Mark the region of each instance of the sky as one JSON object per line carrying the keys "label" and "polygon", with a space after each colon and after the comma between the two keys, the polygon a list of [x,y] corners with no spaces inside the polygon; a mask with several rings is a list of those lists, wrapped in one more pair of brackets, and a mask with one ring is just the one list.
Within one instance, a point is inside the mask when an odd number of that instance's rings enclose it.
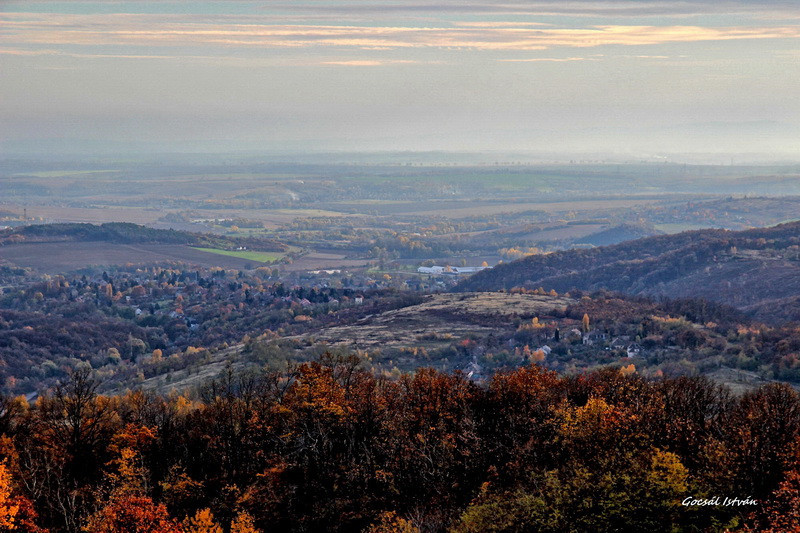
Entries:
{"label": "sky", "polygon": [[800,2],[793,0],[730,1],[720,0],[652,0],[480,2],[450,0],[146,1],[26,1],[0,1],[0,151],[15,152],[372,151],[464,151],[601,152],[643,155],[683,152],[764,153],[800,158]]}

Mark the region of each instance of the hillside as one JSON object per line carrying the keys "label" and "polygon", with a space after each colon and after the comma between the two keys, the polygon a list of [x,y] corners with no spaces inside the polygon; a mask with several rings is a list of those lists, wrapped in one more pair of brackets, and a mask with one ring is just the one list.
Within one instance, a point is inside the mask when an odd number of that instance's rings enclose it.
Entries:
{"label": "hillside", "polygon": [[36,224],[7,229],[0,231],[0,245],[63,242],[105,242],[117,244],[176,244],[227,248],[241,246],[267,251],[287,251],[286,245],[271,239],[234,237],[185,232],[171,229],[156,229],[132,223],[113,222],[104,224],[74,223]]}
{"label": "hillside", "polygon": [[645,238],[610,246],[530,256],[477,274],[457,284],[456,291],[488,291],[520,287],[553,289],[560,292],[576,289],[591,291],[605,289],[634,295],[661,296],[673,298],[698,297],[727,304],[751,313],[759,319],[775,321],[800,320],[800,309],[790,304],[800,298],[800,223],[794,222],[771,227],[736,232],[724,230],[702,230]]}
{"label": "hillside", "polygon": [[[306,308],[308,314],[302,322],[287,320],[279,334],[274,326],[270,332],[196,359],[193,363],[168,367],[144,361],[140,369],[147,378],[136,386],[166,394],[172,391],[191,390],[222,371],[230,363],[236,371],[248,368],[284,368],[288,360],[299,363],[313,359],[327,349],[339,353],[358,353],[375,373],[393,376],[427,366],[445,372],[460,370],[477,380],[533,362],[560,373],[571,374],[607,366],[620,368],[632,364],[640,375],[649,377],[706,374],[740,391],[774,379],[796,383],[800,377],[800,365],[790,353],[800,346],[800,335],[787,328],[760,328],[733,309],[696,300],[655,302],[651,300],[606,294],[579,298],[517,290],[509,292],[484,292],[453,294],[431,294],[413,298],[392,299],[389,295],[371,294],[363,305],[345,307],[328,314],[330,307]],[[134,384],[124,379],[136,371],[119,372],[118,392]],[[582,333],[582,318],[590,317],[589,334]]]}
{"label": "hillside", "polygon": [[[425,366],[445,371],[461,370],[477,379],[534,360],[552,370],[569,374],[606,365],[635,364],[638,373],[649,376],[734,372],[719,379],[741,385],[742,373],[753,372],[756,378],[800,382],[800,332],[791,327],[770,328],[754,323],[735,309],[698,300],[662,301],[599,292],[590,297],[574,293],[570,296],[522,289],[504,292],[426,294],[380,289],[288,287],[271,279],[270,268],[237,273],[212,268],[132,267],[95,275],[69,274],[7,288],[0,298],[0,380],[7,393],[24,394],[45,389],[74,370],[90,366],[103,380],[103,390],[144,387],[163,391],[190,389],[219,372],[229,361],[236,367],[283,368],[288,361],[306,362],[327,349],[364,354],[374,371],[391,375]],[[626,350],[634,343],[640,345],[632,360]],[[594,332],[601,337],[584,339],[585,334]]]}
{"label": "hillside", "polygon": [[576,244],[590,244],[594,246],[602,246],[611,245],[631,240],[649,237],[659,233],[651,227],[647,227],[643,225],[629,224],[623,224],[616,226],[610,227],[576,240]]}

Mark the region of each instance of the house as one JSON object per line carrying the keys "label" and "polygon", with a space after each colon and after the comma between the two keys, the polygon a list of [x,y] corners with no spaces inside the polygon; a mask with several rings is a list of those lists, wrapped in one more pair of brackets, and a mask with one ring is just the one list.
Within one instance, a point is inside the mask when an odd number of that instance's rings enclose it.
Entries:
{"label": "house", "polygon": [[363,300],[363,296],[359,295],[354,297],[354,302],[356,305],[360,305],[363,304],[364,298]]}
{"label": "house", "polygon": [[479,380],[481,377],[482,368],[477,362],[476,358],[473,358],[472,362],[467,365],[465,369],[467,372],[467,379],[474,380]]}
{"label": "house", "polygon": [[628,358],[636,357],[642,354],[643,350],[642,346],[635,342],[628,345],[626,351]]}
{"label": "house", "polygon": [[547,345],[544,345],[540,347],[536,350],[542,351],[545,355],[550,355],[551,351],[552,353],[552,348]]}
{"label": "house", "polygon": [[614,338],[611,342],[609,346],[613,349],[617,349],[621,350],[625,348],[629,343],[630,338],[627,336],[622,336]]}
{"label": "house", "polygon": [[592,330],[584,335],[582,341],[584,345],[592,345],[597,343],[604,342],[609,336],[605,333],[601,332],[598,330]]}

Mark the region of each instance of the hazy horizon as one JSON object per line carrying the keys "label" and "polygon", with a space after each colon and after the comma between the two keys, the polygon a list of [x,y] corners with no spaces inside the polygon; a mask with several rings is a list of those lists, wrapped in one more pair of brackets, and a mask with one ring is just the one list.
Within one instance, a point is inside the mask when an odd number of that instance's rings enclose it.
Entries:
{"label": "hazy horizon", "polygon": [[5,76],[0,91],[0,147],[6,154],[95,153],[373,151],[433,151],[555,153],[603,153],[640,158],[677,154],[760,154],[757,159],[797,160],[800,153],[800,107],[796,83],[800,69],[800,6],[788,1],[738,2],[686,1],[547,2],[419,3],[403,0],[389,4],[372,0],[308,1],[285,3],[242,1],[216,2],[186,1],[3,2],[0,6],[0,63]]}

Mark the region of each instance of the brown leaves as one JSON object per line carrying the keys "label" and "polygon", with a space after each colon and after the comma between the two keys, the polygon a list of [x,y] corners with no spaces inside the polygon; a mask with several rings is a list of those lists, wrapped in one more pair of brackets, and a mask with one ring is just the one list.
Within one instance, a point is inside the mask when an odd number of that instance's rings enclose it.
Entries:
{"label": "brown leaves", "polygon": [[[96,397],[91,389],[69,391],[16,412],[6,426],[21,429],[0,443],[9,470],[22,481],[4,496],[10,509],[18,505],[14,524],[32,523],[19,495],[27,494],[41,512],[41,524],[59,530],[109,532],[182,533],[256,532],[256,527],[285,531],[316,530],[383,531],[447,530],[471,503],[472,530],[554,530],[560,516],[591,532],[612,523],[619,531],[656,531],[700,521],[701,527],[742,518],[741,511],[709,508],[690,510],[676,504],[682,494],[706,494],[753,488],[753,497],[771,501],[765,527],[790,528],[777,518],[790,515],[800,489],[794,461],[800,427],[800,399],[794,390],[774,385],[736,399],[712,383],[692,378],[656,382],[610,369],[567,379],[534,365],[495,375],[487,387],[475,384],[459,373],[448,374],[425,368],[390,382],[359,368],[357,358],[328,356],[258,379],[231,375],[204,393],[204,401],[191,402],[185,398],[157,399],[138,393],[113,399]],[[87,471],[79,484],[66,485],[63,464],[74,456]],[[96,454],[93,462],[71,451]]]}
{"label": "brown leaves", "polygon": [[393,511],[389,511],[381,514],[376,522],[366,530],[366,533],[419,533],[420,530],[409,521],[399,516]]}

